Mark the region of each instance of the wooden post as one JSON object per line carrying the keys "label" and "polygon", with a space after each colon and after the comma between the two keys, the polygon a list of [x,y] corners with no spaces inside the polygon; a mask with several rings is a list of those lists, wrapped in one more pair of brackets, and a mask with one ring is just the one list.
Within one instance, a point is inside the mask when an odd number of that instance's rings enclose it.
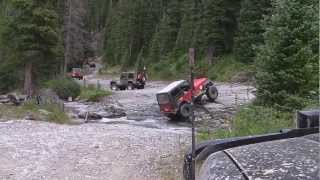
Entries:
{"label": "wooden post", "polygon": [[190,117],[192,125],[192,155],[191,174],[191,179],[194,180],[195,180],[195,168],[196,170],[195,163],[195,147],[196,143],[195,136],[195,123],[194,106],[194,75],[193,70],[195,63],[196,53],[195,48],[189,48],[189,57],[190,75],[190,87],[192,94],[191,110]]}
{"label": "wooden post", "polygon": [[100,82],[101,81],[97,80],[97,89],[100,90],[101,88]]}

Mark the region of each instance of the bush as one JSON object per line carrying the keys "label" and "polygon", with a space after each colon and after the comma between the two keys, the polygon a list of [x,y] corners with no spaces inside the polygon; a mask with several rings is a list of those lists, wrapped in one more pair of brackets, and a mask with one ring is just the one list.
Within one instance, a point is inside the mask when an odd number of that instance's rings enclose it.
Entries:
{"label": "bush", "polygon": [[89,87],[85,87],[81,88],[81,92],[80,97],[81,99],[85,99],[89,101],[96,102],[97,102],[103,97],[108,96],[112,94],[110,91],[106,91],[106,90],[99,89],[93,86],[87,86]]}
{"label": "bush", "polygon": [[222,138],[233,137],[254,135],[270,133],[279,132],[279,130],[287,128],[294,128],[294,114],[292,113],[279,111],[275,109],[262,106],[247,105],[249,106],[243,106],[236,115],[233,119],[232,126],[230,130],[219,130],[215,132],[211,133],[205,132],[201,132],[197,135],[200,140],[204,140],[214,138]]}
{"label": "bush", "polygon": [[310,91],[318,91],[319,83],[319,34],[318,3],[314,1],[286,0],[281,1],[276,1],[272,10],[272,17],[267,17],[264,21],[264,26],[266,30],[264,34],[264,45],[258,48],[256,61],[257,73],[256,77],[257,83],[257,99],[263,104],[267,104],[271,106],[279,106],[291,110],[300,109],[306,104],[302,101]]}
{"label": "bush", "polygon": [[60,79],[49,80],[51,81],[47,82],[47,86],[57,93],[58,96],[62,99],[68,99],[68,97],[76,98],[77,97],[80,95],[80,85],[76,82],[70,78],[58,78]]}

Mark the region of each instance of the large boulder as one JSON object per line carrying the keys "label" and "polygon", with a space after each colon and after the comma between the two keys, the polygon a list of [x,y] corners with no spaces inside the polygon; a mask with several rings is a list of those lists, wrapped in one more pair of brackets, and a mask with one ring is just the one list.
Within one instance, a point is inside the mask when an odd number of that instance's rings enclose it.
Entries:
{"label": "large boulder", "polygon": [[22,102],[19,96],[15,93],[11,93],[7,95],[9,96],[8,97],[10,101],[11,102],[15,105],[17,105],[17,106],[22,104]]}
{"label": "large boulder", "polygon": [[10,100],[8,96],[6,95],[0,95],[0,104],[5,104],[10,102]]}

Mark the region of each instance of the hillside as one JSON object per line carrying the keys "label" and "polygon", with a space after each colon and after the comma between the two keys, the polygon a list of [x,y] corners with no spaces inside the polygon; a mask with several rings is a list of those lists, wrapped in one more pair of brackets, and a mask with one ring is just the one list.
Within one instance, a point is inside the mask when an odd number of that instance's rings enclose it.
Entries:
{"label": "hillside", "polygon": [[[81,67],[90,59],[97,56],[101,56],[108,71],[115,66],[123,70],[136,70],[146,66],[151,78],[160,79],[174,79],[185,78],[188,72],[187,59],[186,53],[191,46],[197,49],[196,75],[205,75],[216,81],[254,82],[258,88],[258,98],[264,104],[287,106],[298,103],[297,108],[305,107],[304,99],[317,94],[318,80],[318,65],[319,45],[317,13],[318,9],[318,1],[299,2],[262,0],[169,0],[140,0],[136,1],[114,0],[70,0],[66,1],[56,0],[41,3],[29,0],[2,0],[0,8],[0,65],[1,79],[0,91],[6,92],[23,86],[26,93],[38,88],[47,80],[70,71],[72,67]],[[279,101],[286,98],[286,102]],[[285,10],[287,14],[280,13]]]}

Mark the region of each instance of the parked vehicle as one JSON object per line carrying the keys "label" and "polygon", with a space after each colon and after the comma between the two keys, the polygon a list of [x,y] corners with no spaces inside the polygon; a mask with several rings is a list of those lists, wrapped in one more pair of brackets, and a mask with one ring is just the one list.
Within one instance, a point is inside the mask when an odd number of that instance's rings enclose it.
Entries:
{"label": "parked vehicle", "polygon": [[[320,148],[319,143],[319,110],[314,110],[310,111],[300,111],[297,115],[297,129],[282,130],[278,133],[243,137],[238,137],[215,140],[209,140],[196,145],[195,154],[195,162],[202,162],[200,167],[196,169],[199,180],[216,179],[293,179],[319,179],[319,163],[320,159],[319,152]],[[185,156],[183,171],[185,180],[192,180],[192,152],[191,147]]]}
{"label": "parked vehicle", "polygon": [[[156,95],[160,110],[163,113],[168,117],[172,118],[177,117],[188,118],[190,114],[191,110],[190,104],[192,100],[192,93],[189,82],[185,80],[181,80],[173,82],[159,92]],[[218,91],[213,82],[205,78],[199,78],[194,80],[194,92],[195,102],[199,102],[205,94],[207,96],[208,100],[212,102],[216,100],[218,96]]]}
{"label": "parked vehicle", "polygon": [[84,75],[83,76],[83,72],[81,68],[73,68],[72,70],[71,77],[77,79],[82,80]]}
{"label": "parked vehicle", "polygon": [[90,68],[96,68],[96,64],[93,62],[89,62],[88,64]]}
{"label": "parked vehicle", "polygon": [[110,88],[113,90],[124,90],[129,89],[127,90],[140,89],[144,89],[146,83],[146,79],[144,74],[140,73],[128,72],[122,72],[120,76],[120,80],[118,81],[114,81],[114,80],[110,82]]}

